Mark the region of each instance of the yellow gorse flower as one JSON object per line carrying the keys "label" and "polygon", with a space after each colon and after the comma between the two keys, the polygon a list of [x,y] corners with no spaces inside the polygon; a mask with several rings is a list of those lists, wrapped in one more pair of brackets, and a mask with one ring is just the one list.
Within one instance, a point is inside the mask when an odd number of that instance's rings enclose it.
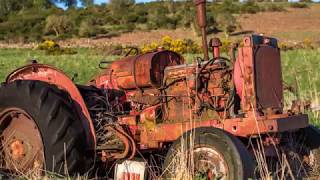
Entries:
{"label": "yellow gorse flower", "polygon": [[149,44],[143,45],[141,48],[142,53],[145,53],[154,51],[160,47],[166,50],[168,50],[176,52],[181,54],[188,53],[200,53],[201,51],[201,50],[200,46],[193,41],[192,40],[184,39],[172,39],[172,38],[168,36],[164,36],[161,40],[160,42],[153,42]]}
{"label": "yellow gorse flower", "polygon": [[55,41],[51,40],[45,40],[45,41],[39,44],[37,48],[38,49],[43,50],[47,50],[57,48],[59,48],[59,46]]}

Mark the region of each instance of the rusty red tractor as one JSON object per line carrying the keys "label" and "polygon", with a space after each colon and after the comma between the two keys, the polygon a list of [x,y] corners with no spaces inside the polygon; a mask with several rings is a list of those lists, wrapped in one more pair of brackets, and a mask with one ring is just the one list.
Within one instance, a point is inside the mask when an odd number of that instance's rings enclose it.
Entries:
{"label": "rusty red tractor", "polygon": [[[202,31],[204,58],[196,58],[192,64],[186,64],[182,56],[172,51],[160,50],[144,54],[130,55],[113,62],[99,75],[94,78],[86,85],[76,85],[63,72],[48,65],[34,63],[20,68],[10,74],[0,88],[0,119],[2,159],[1,166],[9,171],[26,172],[36,168],[70,175],[89,172],[96,168],[115,171],[112,175],[115,179],[153,179],[155,174],[167,179],[176,177],[179,164],[175,159],[182,160],[177,153],[181,152],[188,157],[184,164],[192,176],[208,179],[237,179],[260,178],[263,168],[259,168],[265,161],[267,169],[276,175],[284,155],[290,165],[300,161],[300,168],[291,167],[284,171],[298,178],[309,175],[319,169],[319,153],[320,135],[319,130],[309,124],[307,115],[295,110],[284,111],[284,103],[280,55],[276,39],[257,35],[245,36],[241,45],[230,47],[230,58],[220,57],[221,42],[216,37],[207,44],[206,29],[206,0],[196,0],[198,23]],[[151,172],[150,157],[158,153],[162,158],[153,158],[160,164],[157,172]],[[212,48],[213,56],[209,55],[208,48]]]}

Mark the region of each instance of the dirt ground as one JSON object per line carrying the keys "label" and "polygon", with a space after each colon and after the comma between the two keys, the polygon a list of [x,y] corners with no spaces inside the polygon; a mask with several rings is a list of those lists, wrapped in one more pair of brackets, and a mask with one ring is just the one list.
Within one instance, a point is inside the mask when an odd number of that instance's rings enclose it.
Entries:
{"label": "dirt ground", "polygon": [[92,47],[104,45],[114,44],[135,45],[140,45],[147,44],[152,42],[159,41],[162,37],[167,36],[169,36],[175,39],[178,38],[184,39],[185,38],[195,38],[196,36],[192,30],[190,29],[178,29],[176,30],[155,30],[147,32],[137,31],[139,32],[133,32],[122,34],[119,36],[109,38],[93,39],[82,38],[80,39],[72,39],[64,41],[63,40],[63,45],[66,46],[72,46],[76,45],[80,47]]}
{"label": "dirt ground", "polygon": [[316,41],[320,41],[320,4],[315,4],[309,8],[297,9],[298,8],[293,9],[291,8],[284,12],[264,12],[251,15],[244,15],[239,18],[239,22],[241,25],[243,30],[252,30],[256,32],[263,33],[267,35],[275,36],[281,40],[288,41],[302,41],[307,38]]}

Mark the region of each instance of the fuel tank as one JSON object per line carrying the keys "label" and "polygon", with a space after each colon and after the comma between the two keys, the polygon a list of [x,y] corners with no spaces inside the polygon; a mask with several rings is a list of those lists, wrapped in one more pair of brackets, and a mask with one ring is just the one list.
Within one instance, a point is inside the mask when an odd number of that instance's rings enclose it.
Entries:
{"label": "fuel tank", "polygon": [[156,88],[161,87],[164,74],[164,69],[169,66],[173,66],[183,64],[184,60],[182,56],[174,52],[170,51],[158,51],[160,52],[155,52],[133,56],[123,57],[125,58],[113,62],[108,70],[109,77],[112,83],[116,83],[116,86],[121,89],[127,90],[136,89],[140,89],[152,87]]}

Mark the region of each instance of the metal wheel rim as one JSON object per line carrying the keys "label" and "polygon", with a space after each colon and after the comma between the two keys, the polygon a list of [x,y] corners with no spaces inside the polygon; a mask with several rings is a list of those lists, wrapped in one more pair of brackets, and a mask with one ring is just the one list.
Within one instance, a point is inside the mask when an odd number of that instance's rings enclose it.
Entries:
{"label": "metal wheel rim", "polygon": [[37,126],[31,116],[27,114],[24,110],[17,108],[8,108],[1,111],[0,116],[1,147],[1,151],[3,159],[1,163],[1,167],[12,172],[23,173],[30,171],[37,171],[43,169],[44,163],[44,158],[43,145],[40,133]]}
{"label": "metal wheel rim", "polygon": [[201,175],[202,178],[204,176],[207,180],[211,180],[216,179],[223,180],[228,179],[229,175],[229,169],[227,163],[222,155],[215,148],[206,146],[198,146],[200,147],[195,147],[193,151],[194,167],[194,172],[195,176],[197,176]]}

